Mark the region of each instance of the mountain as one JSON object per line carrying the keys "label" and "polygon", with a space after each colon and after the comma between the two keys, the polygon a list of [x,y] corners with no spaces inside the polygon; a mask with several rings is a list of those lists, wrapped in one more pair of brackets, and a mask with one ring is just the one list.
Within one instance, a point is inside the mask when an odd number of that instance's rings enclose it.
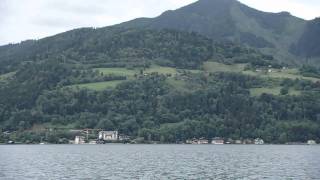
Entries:
{"label": "mountain", "polygon": [[[121,24],[119,26],[130,27],[139,27],[161,29],[173,29],[192,32],[196,32],[211,38],[217,41],[223,41],[227,40],[248,45],[252,47],[258,48],[264,52],[275,55],[280,60],[297,64],[301,64],[301,60],[302,52],[307,52],[304,45],[304,41],[308,42],[306,35],[313,39],[319,39],[313,32],[311,36],[308,31],[317,31],[317,27],[311,22],[292,16],[288,12],[270,13],[259,11],[249,7],[235,0],[199,0],[197,2],[173,11],[168,11],[155,18],[142,18]],[[309,50],[319,47],[319,43],[315,41],[307,46]],[[319,57],[319,54],[312,53],[310,56]],[[296,48],[294,54],[291,49],[294,45]]]}
{"label": "mountain", "polygon": [[[131,28],[154,29],[158,30],[165,29],[169,29],[181,31],[194,32],[205,36],[216,42],[229,41],[258,49],[262,52],[273,56],[277,59],[283,62],[299,66],[305,62],[306,58],[311,59],[313,64],[320,66],[320,56],[318,52],[319,42],[319,38],[315,38],[319,30],[319,20],[308,21],[292,16],[288,12],[274,13],[269,13],[256,10],[245,5],[236,0],[199,0],[197,2],[173,11],[167,11],[155,18],[141,18],[127,22],[111,27],[96,29],[82,29],[69,32],[56,36],[56,40],[52,41],[50,47],[53,44],[58,44],[62,41],[68,41],[68,45],[72,46],[77,44],[72,44],[75,40],[82,39],[84,40],[94,38],[98,36],[103,37],[112,35],[110,32],[115,28],[122,28],[126,29]],[[9,48],[12,53],[12,46],[10,46],[0,48],[0,59],[1,57],[1,49]],[[28,43],[24,43],[23,47],[28,46]],[[38,43],[47,41],[41,39]]]}
{"label": "mountain", "polygon": [[[313,47],[318,43],[318,39],[313,37],[318,33],[318,21],[306,21],[293,17],[287,13],[272,14],[254,10],[234,0],[202,0],[175,11],[169,11],[154,19],[140,19],[111,27],[99,28],[81,28],[38,40],[30,40],[17,44],[12,44],[0,47],[0,143],[15,141],[26,143],[38,143],[44,141],[52,143],[66,143],[75,137],[71,130],[91,128],[110,130],[117,130],[122,134],[128,135],[137,142],[152,142],[173,143],[195,138],[207,138],[222,137],[226,139],[247,139],[262,138],[269,143],[304,142],[310,139],[320,140],[320,69],[313,66],[292,67],[288,65],[294,61],[279,57],[318,55],[318,49]],[[259,51],[273,52],[277,57]],[[313,43],[305,49],[309,41]]]}

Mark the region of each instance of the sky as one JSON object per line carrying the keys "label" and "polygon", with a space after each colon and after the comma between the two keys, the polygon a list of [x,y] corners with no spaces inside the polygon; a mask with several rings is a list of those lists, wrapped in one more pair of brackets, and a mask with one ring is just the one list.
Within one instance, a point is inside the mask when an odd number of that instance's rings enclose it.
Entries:
{"label": "sky", "polygon": [[[0,0],[0,45],[11,43],[17,43],[24,40],[31,39],[38,39],[76,28],[85,27],[102,27],[116,24],[134,19],[140,17],[155,17],[167,10],[173,10],[197,1],[195,0]],[[320,16],[320,0],[239,0],[243,3],[249,6],[263,11],[274,12],[288,11],[295,16],[309,20]]]}

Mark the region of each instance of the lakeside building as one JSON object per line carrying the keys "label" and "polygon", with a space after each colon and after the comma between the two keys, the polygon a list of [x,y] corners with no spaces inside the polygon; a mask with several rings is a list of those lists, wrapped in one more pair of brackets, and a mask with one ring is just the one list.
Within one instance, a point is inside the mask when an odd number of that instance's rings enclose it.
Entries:
{"label": "lakeside building", "polygon": [[224,144],[224,140],[222,138],[216,137],[212,139],[211,144],[218,145],[223,145]]}
{"label": "lakeside building", "polygon": [[307,143],[309,145],[316,145],[317,144],[315,140],[308,140]]}
{"label": "lakeside building", "polygon": [[119,137],[118,136],[118,131],[100,131],[99,134],[98,138],[99,140],[110,141],[117,141]]}
{"label": "lakeside building", "polygon": [[208,140],[204,138],[200,138],[198,141],[198,144],[208,144],[210,142]]}
{"label": "lakeside building", "polygon": [[118,136],[118,140],[121,141],[129,141],[130,140],[130,136],[124,135],[125,134],[121,134]]}
{"label": "lakeside building", "polygon": [[264,140],[260,138],[256,138],[254,141],[254,144],[259,145],[263,145],[264,144]]}
{"label": "lakeside building", "polygon": [[192,138],[194,139],[190,139],[186,140],[186,144],[209,144],[209,141],[208,140],[204,138],[199,138],[201,139]]}
{"label": "lakeside building", "polygon": [[74,142],[74,144],[84,144],[85,142],[85,137],[83,136],[76,136]]}

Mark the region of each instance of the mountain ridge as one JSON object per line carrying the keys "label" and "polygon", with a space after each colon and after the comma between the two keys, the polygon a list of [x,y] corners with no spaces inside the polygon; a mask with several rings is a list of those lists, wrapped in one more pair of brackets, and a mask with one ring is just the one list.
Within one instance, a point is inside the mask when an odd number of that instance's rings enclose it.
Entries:
{"label": "mountain ridge", "polygon": [[292,53],[291,49],[299,40],[304,33],[307,23],[313,21],[307,21],[301,18],[296,17],[287,12],[272,13],[260,11],[243,4],[236,0],[230,0],[226,1],[220,0],[199,0],[199,1],[173,11],[172,10],[164,12],[160,16],[153,18],[140,18],[120,24],[117,26],[128,27],[136,27],[162,29],[173,29],[194,32],[207,36],[217,41],[226,40],[236,42],[260,49],[262,52],[274,55],[279,59],[294,64],[302,64],[300,54],[299,55]]}
{"label": "mountain ridge", "polygon": [[[320,52],[317,48],[319,44],[313,37],[320,31],[315,25],[310,25],[318,19],[308,21],[294,16],[287,12],[281,12],[277,13],[265,12],[254,9],[236,0],[200,0],[191,4],[175,10],[166,11],[157,17],[153,18],[139,18],[126,22],[111,26],[95,29],[91,34],[98,33],[103,29],[109,29],[113,27],[132,28],[167,29],[171,29],[180,31],[195,32],[208,37],[212,39],[216,42],[223,41],[229,41],[258,49],[264,53],[272,55],[281,61],[287,63],[300,66],[302,64],[306,63],[305,58],[312,59],[312,63],[319,66]],[[54,37],[67,36],[61,33],[50,37]],[[70,31],[81,31],[87,28],[80,28]],[[314,43],[307,44],[310,38]],[[11,45],[5,45],[0,47],[10,47]],[[306,46],[313,51],[303,48]],[[313,32],[311,37],[309,31]]]}

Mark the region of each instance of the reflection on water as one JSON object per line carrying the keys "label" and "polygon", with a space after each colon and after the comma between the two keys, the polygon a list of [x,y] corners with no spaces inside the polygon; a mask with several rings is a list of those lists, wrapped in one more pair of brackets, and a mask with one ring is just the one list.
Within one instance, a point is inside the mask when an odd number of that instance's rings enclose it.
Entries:
{"label": "reflection on water", "polygon": [[14,146],[0,146],[0,179],[320,179],[320,146],[277,146],[267,145],[263,146],[247,145],[134,145],[18,145]]}

